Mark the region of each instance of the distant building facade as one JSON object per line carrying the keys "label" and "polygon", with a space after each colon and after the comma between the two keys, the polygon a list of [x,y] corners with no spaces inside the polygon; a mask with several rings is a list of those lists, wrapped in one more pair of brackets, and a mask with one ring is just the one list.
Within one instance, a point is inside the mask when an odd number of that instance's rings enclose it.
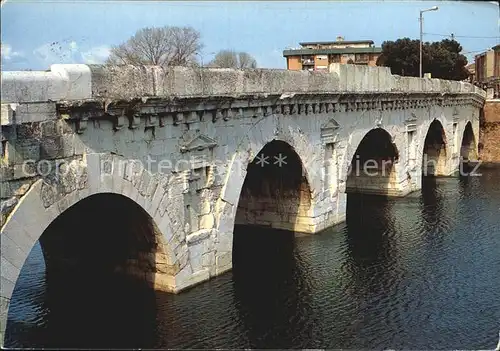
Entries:
{"label": "distant building facade", "polygon": [[372,40],[347,41],[342,37],[337,37],[337,41],[327,42],[307,42],[299,43],[300,48],[283,50],[283,55],[287,61],[287,69],[292,70],[302,70],[319,71],[328,69],[329,64],[334,63],[354,64],[363,65],[375,66],[378,58],[382,51],[382,47],[375,47]]}
{"label": "distant building facade", "polygon": [[498,45],[485,52],[475,56],[475,84],[479,86],[484,89],[493,89],[494,95],[499,98],[500,94],[500,45]]}
{"label": "distant building facade", "polygon": [[475,68],[475,63],[472,63],[466,66],[465,67],[468,73],[468,76],[467,81],[471,83],[473,83],[476,81],[475,76],[476,73]]}

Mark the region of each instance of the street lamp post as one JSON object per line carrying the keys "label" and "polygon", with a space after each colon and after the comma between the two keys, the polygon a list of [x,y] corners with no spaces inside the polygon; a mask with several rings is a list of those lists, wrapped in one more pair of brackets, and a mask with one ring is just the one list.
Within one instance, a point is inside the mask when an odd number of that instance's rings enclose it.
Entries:
{"label": "street lamp post", "polygon": [[[202,92],[202,96],[204,93],[204,74],[203,70],[204,66],[203,59],[203,54],[199,52],[196,52],[195,54],[200,57],[200,72],[201,80]],[[211,55],[216,53],[211,52],[213,53],[207,53]]]}
{"label": "street lamp post", "polygon": [[200,59],[200,64],[201,62],[200,67],[201,69],[203,66],[203,55],[201,53],[197,52],[195,53]]}
{"label": "street lamp post", "polygon": [[[194,53],[200,58],[200,67],[203,68],[204,66],[203,57],[203,53],[198,52]],[[209,52],[211,53],[207,53],[207,55],[214,55],[217,53],[213,52]]]}
{"label": "street lamp post", "polygon": [[423,36],[423,13],[425,12],[438,10],[438,6],[434,6],[434,7],[428,9],[422,10],[420,10],[420,15],[419,19],[420,25],[420,48],[419,53],[420,57],[419,64],[419,77],[422,78],[423,76],[422,58],[423,42],[422,44]]}

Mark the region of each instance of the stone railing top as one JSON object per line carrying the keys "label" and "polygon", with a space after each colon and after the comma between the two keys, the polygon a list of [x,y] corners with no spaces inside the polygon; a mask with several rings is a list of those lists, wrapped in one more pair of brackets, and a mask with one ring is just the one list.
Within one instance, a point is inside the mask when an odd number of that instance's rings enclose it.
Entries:
{"label": "stone railing top", "polygon": [[245,70],[206,68],[171,67],[163,68],[152,66],[120,66],[69,64],[56,64],[51,66],[49,71],[2,71],[2,82],[1,99],[2,103],[90,100],[96,99],[111,100],[127,100],[146,97],[182,97],[227,96],[274,95],[300,93],[322,94],[335,93],[382,93],[386,92],[429,93],[473,93],[485,99],[487,93],[469,83],[426,78],[403,77],[391,74],[389,68],[339,64],[331,64],[328,72],[295,71],[278,69],[251,69]]}

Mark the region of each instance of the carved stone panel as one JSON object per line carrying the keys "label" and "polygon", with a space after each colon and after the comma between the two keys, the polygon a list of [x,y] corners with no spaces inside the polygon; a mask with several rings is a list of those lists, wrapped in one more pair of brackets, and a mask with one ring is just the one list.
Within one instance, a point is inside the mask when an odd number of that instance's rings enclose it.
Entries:
{"label": "carved stone panel", "polygon": [[199,134],[187,142],[182,145],[181,146],[180,151],[184,153],[184,152],[188,152],[194,150],[201,151],[207,149],[211,149],[218,145],[217,144],[216,140],[209,137],[203,134]]}
{"label": "carved stone panel", "polygon": [[331,119],[321,127],[320,132],[321,139],[324,144],[331,143],[335,142],[336,137],[338,133],[337,134],[337,130],[341,127],[340,126],[336,120],[332,119]]}

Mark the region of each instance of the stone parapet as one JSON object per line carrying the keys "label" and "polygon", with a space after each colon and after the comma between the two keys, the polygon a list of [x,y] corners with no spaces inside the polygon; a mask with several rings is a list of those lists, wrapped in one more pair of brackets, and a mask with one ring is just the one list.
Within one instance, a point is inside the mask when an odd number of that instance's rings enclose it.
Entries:
{"label": "stone parapet", "polygon": [[486,92],[468,83],[426,78],[403,77],[391,74],[389,67],[373,67],[339,64],[331,64],[328,72],[295,71],[278,69],[250,69],[246,70],[182,67],[129,66],[87,65],[52,65],[50,71],[2,72],[2,103],[10,103],[83,100],[128,100],[149,97],[198,97],[229,96],[234,97],[264,95],[271,95],[349,93],[389,93],[393,92],[406,93],[471,93],[484,100]]}
{"label": "stone parapet", "polygon": [[339,78],[339,90],[349,92],[391,92],[395,84],[395,77],[391,73],[390,68],[386,67],[374,67],[348,64],[332,63],[329,67],[330,72],[336,74]]}
{"label": "stone parapet", "polygon": [[82,64],[56,64],[51,66],[49,71],[3,71],[1,78],[1,99],[2,103],[7,102],[17,103],[24,102],[41,102],[67,100],[79,100],[92,98],[91,89],[91,72],[89,66]]}
{"label": "stone parapet", "polygon": [[238,70],[232,69],[171,67],[164,69],[157,67],[111,66],[98,66],[91,66],[93,82],[92,91],[94,98],[129,99],[147,96],[156,96],[160,97],[231,96],[269,94],[279,94],[291,92],[310,93],[325,93],[339,91],[338,77],[327,72],[309,73],[311,72],[267,69]]}

